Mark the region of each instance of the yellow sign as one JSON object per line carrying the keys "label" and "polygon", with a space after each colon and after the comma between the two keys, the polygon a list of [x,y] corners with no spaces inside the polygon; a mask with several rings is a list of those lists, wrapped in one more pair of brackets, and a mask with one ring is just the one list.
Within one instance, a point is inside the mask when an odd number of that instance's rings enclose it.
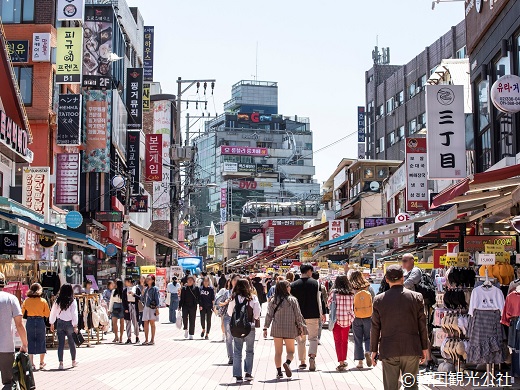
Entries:
{"label": "yellow sign", "polygon": [[56,83],[77,84],[81,84],[82,70],[82,65],[83,27],[62,27],[57,29],[56,77]]}
{"label": "yellow sign", "polygon": [[312,259],[313,255],[312,254],[312,250],[300,250],[300,257],[299,261],[302,262],[308,261]]}
{"label": "yellow sign", "polygon": [[505,249],[504,245],[490,244],[485,244],[485,252],[488,253],[495,253],[504,252],[505,250]]}
{"label": "yellow sign", "polygon": [[460,267],[467,267],[469,266],[470,254],[469,252],[459,252],[457,256],[458,264],[457,266]]}
{"label": "yellow sign", "polygon": [[275,272],[274,268],[267,268],[266,271],[268,273],[270,272],[274,273]]}
{"label": "yellow sign", "polygon": [[329,262],[318,262],[318,267],[320,267],[322,269],[327,269],[329,268],[328,263]]}
{"label": "yellow sign", "polygon": [[142,266],[140,267],[141,275],[155,274],[156,272],[156,266]]}
{"label": "yellow sign", "polygon": [[445,261],[445,265],[448,267],[454,266],[458,266],[458,259],[457,255],[447,255]]}
{"label": "yellow sign", "polygon": [[144,83],[143,86],[143,111],[150,111],[150,84],[148,83]]}
{"label": "yellow sign", "polygon": [[215,237],[214,235],[210,235],[208,236],[207,249],[207,255],[210,256],[214,256],[215,254],[215,243],[214,241]]}
{"label": "yellow sign", "polygon": [[447,256],[445,255],[441,255],[439,259],[440,259],[440,265],[442,265],[446,266],[446,264]]}

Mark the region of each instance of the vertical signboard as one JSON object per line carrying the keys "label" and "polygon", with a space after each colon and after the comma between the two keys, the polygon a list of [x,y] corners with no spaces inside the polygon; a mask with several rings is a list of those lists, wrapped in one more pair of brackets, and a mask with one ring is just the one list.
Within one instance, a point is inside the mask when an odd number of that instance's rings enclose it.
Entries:
{"label": "vertical signboard", "polygon": [[113,48],[112,44],[113,38],[113,10],[112,6],[107,7],[103,6],[88,5],[85,11],[84,34],[83,73],[83,86],[98,89],[111,89],[111,63],[110,58],[113,54]]}
{"label": "vertical signboard", "polygon": [[226,208],[227,206],[227,187],[222,187],[220,191],[221,196],[220,205],[221,208]]}
{"label": "vertical signboard", "polygon": [[153,82],[153,66],[154,52],[153,54],[154,48],[154,26],[144,26],[144,56],[143,60],[144,66],[144,81]]}
{"label": "vertical signboard", "polygon": [[[161,135],[161,143],[162,145],[160,158],[161,164],[170,164],[170,140],[172,128],[172,109],[171,102],[167,101],[155,101],[153,104],[153,133],[157,135]],[[170,221],[170,190],[171,186],[170,175],[170,169],[162,169],[162,179],[154,184],[152,207],[153,207],[152,221],[163,220]]]}
{"label": "vertical signboard", "polygon": [[143,93],[143,68],[127,68],[126,93],[126,106],[128,114],[128,120],[127,129],[134,130],[142,129]]}
{"label": "vertical signboard", "polygon": [[161,158],[162,134],[146,134],[146,147],[145,151],[146,165],[146,181],[151,181],[153,182],[162,181],[162,162]]}
{"label": "vertical signboard", "polygon": [[142,102],[143,111],[147,111],[146,112],[150,111],[150,84],[148,83],[144,83],[143,86],[143,98],[142,96],[143,104]]}
{"label": "vertical signboard", "polygon": [[57,14],[57,21],[64,21],[83,20],[84,13],[85,1],[83,0],[57,0],[57,4],[56,8]]}
{"label": "vertical signboard", "polygon": [[332,240],[342,236],[345,234],[345,221],[343,220],[333,220],[329,221],[329,240]]}
{"label": "vertical signboard", "polygon": [[79,205],[79,187],[80,157],[79,153],[57,153],[56,176],[56,195],[55,204],[68,206],[73,205]]}
{"label": "vertical signboard", "polygon": [[365,128],[365,107],[359,106],[357,109],[357,117],[358,125],[357,123],[358,129],[358,142],[361,143],[365,143],[366,139]]}
{"label": "vertical signboard", "polygon": [[111,100],[111,91],[88,90],[84,91],[83,100],[83,126],[85,130],[85,141],[86,145],[84,153],[82,172],[88,172],[110,173],[110,147],[111,125],[111,106],[109,103]]}
{"label": "vertical signboard", "polygon": [[427,159],[426,138],[406,138],[406,169],[407,173],[406,204],[406,212],[416,212],[424,210],[428,210],[428,198]]}
{"label": "vertical signboard", "polygon": [[463,85],[427,85],[426,90],[426,113],[427,117],[428,179],[461,179],[466,177],[466,154],[465,131],[464,96]]}
{"label": "vertical signboard", "polygon": [[128,139],[127,142],[127,164],[129,173],[131,177],[132,189],[132,194],[139,194],[140,170],[140,131],[129,131],[127,134]]}
{"label": "vertical signboard", "polygon": [[49,222],[49,212],[50,204],[49,199],[50,179],[50,167],[25,167],[23,171],[22,200],[22,204],[26,207],[33,210],[38,213],[44,215],[45,222]]}
{"label": "vertical signboard", "polygon": [[81,130],[80,126],[81,110],[81,95],[77,94],[60,94],[58,100],[58,116],[57,139],[57,145],[81,145]]}
{"label": "vertical signboard", "polygon": [[33,33],[32,48],[32,62],[50,62],[51,58],[51,33]]}
{"label": "vertical signboard", "polygon": [[83,27],[62,27],[57,29],[57,43],[56,76],[56,83],[77,84],[81,84],[82,66],[81,68],[82,57]]}

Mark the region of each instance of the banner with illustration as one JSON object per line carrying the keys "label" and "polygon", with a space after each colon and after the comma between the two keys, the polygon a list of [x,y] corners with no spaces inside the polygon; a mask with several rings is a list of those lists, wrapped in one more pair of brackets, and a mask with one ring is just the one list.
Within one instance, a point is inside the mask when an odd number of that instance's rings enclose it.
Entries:
{"label": "banner with illustration", "polygon": [[92,90],[83,91],[83,125],[86,147],[83,154],[82,172],[87,172],[110,173],[110,148],[112,107],[109,103],[111,100],[111,91]]}

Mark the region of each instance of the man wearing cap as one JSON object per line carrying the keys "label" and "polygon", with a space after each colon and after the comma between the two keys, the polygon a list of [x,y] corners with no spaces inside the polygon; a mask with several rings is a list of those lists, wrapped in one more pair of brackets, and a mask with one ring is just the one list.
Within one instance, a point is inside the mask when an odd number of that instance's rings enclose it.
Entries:
{"label": "man wearing cap", "polygon": [[403,383],[405,388],[414,390],[418,389],[417,378],[420,363],[424,362],[427,356],[428,348],[428,341],[423,299],[421,294],[404,288],[404,271],[399,265],[390,265],[386,271],[385,278],[389,285],[390,289],[374,297],[373,307],[370,348],[372,353],[372,361],[376,364],[378,353],[383,365],[383,382],[385,390],[399,390],[399,380],[401,374]]}
{"label": "man wearing cap", "polygon": [[410,290],[415,291],[415,286],[420,282],[422,277],[422,273],[421,269],[415,266],[415,259],[412,253],[407,253],[402,256],[402,266],[404,273],[404,287]]}
{"label": "man wearing cap", "polygon": [[21,352],[27,352],[28,344],[26,330],[22,321],[22,314],[20,305],[16,296],[2,291],[5,285],[5,277],[3,273],[0,273],[0,335],[3,335],[0,338],[0,370],[2,381],[4,388],[8,388],[12,381],[13,377],[12,368],[13,368],[15,347],[12,335],[12,324],[13,318],[19,336],[22,342],[20,349]]}

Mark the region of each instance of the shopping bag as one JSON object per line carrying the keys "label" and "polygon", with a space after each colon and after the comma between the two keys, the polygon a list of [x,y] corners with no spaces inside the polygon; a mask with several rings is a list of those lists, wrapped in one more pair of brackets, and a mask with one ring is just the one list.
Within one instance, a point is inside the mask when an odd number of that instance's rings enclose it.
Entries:
{"label": "shopping bag", "polygon": [[182,327],[182,318],[180,314],[178,314],[176,320],[176,327],[179,329],[183,328]]}
{"label": "shopping bag", "polygon": [[73,332],[73,338],[74,342],[77,347],[80,347],[84,342],[85,341],[83,336],[79,333]]}

